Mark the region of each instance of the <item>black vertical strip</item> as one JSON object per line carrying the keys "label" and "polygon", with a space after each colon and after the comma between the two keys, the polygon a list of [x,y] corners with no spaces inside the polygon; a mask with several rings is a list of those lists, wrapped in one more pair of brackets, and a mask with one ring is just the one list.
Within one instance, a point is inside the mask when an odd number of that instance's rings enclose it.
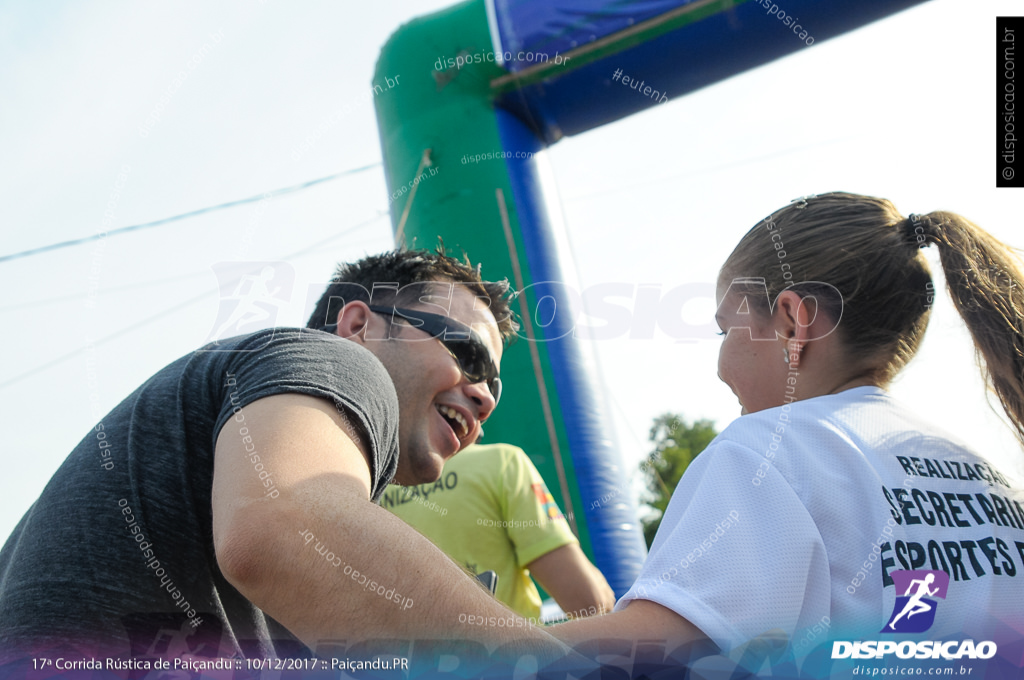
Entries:
{"label": "black vertical strip", "polygon": [[996,112],[997,116],[996,137],[996,187],[1024,187],[1024,175],[1021,171],[1021,159],[1024,155],[1017,133],[1018,128],[1017,101],[1018,94],[1024,96],[1024,91],[1018,92],[1018,86],[1024,79],[1024,72],[1018,78],[1018,49],[1024,41],[1024,17],[996,17]]}

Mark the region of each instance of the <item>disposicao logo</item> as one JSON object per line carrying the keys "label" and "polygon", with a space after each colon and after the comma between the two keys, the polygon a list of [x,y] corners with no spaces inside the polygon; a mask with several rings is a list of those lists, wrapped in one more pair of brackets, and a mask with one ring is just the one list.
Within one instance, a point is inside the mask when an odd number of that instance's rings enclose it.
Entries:
{"label": "disposicao logo", "polygon": [[[891,572],[897,595],[892,614],[880,633],[922,633],[931,628],[934,623],[938,602],[933,598],[946,599],[950,576],[942,570],[899,570]],[[902,659],[987,659],[993,657],[997,651],[997,644],[992,641],[975,642],[971,639],[960,641],[898,641],[892,640],[834,641],[831,659],[880,659],[891,653]]]}
{"label": "disposicao logo", "polygon": [[933,625],[938,604],[932,597],[946,599],[950,576],[942,570],[899,570],[891,573],[897,593],[904,593],[897,597],[893,612],[881,633],[919,633],[927,631]]}

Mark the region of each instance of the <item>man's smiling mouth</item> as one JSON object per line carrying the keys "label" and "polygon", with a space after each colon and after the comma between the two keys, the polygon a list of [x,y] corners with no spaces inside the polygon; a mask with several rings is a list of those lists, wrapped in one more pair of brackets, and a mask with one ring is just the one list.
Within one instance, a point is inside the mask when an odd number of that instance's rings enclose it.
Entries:
{"label": "man's smiling mouth", "polygon": [[469,427],[463,415],[451,407],[444,405],[437,405],[437,409],[442,416],[451,427],[461,441],[469,432]]}

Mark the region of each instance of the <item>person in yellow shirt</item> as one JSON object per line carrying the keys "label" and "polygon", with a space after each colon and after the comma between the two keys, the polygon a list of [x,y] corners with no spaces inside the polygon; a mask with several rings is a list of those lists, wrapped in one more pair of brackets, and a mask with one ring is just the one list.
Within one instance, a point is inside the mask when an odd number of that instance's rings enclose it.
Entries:
{"label": "person in yellow shirt", "polygon": [[576,617],[611,611],[616,598],[600,571],[588,560],[533,463],[522,449],[508,444],[472,445],[447,461],[441,477],[436,483],[405,487],[389,485],[380,504],[423,534],[457,563],[476,575],[493,569],[498,575],[495,597],[519,614],[536,621],[540,616],[541,598],[531,576],[552,596],[567,615]]}

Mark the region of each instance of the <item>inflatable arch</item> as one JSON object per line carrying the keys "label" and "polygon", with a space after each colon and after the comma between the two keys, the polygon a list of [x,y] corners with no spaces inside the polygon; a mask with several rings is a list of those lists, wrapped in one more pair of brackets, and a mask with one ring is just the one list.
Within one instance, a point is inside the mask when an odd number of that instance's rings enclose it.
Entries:
{"label": "inflatable arch", "polygon": [[[635,581],[646,552],[625,470],[612,435],[609,416],[587,346],[574,338],[573,325],[581,305],[555,197],[549,192],[549,169],[540,152],[564,136],[582,133],[820,42],[921,2],[917,0],[471,0],[401,26],[382,49],[373,80],[390,88],[375,100],[397,244],[432,248],[440,235],[451,252],[466,251],[488,279],[508,278],[522,294],[514,305],[523,322],[520,339],[506,351],[502,364],[503,402],[486,427],[486,441],[515,443],[530,454],[591,559],[600,568],[619,597]],[[779,83],[779,97],[795,85]]]}

